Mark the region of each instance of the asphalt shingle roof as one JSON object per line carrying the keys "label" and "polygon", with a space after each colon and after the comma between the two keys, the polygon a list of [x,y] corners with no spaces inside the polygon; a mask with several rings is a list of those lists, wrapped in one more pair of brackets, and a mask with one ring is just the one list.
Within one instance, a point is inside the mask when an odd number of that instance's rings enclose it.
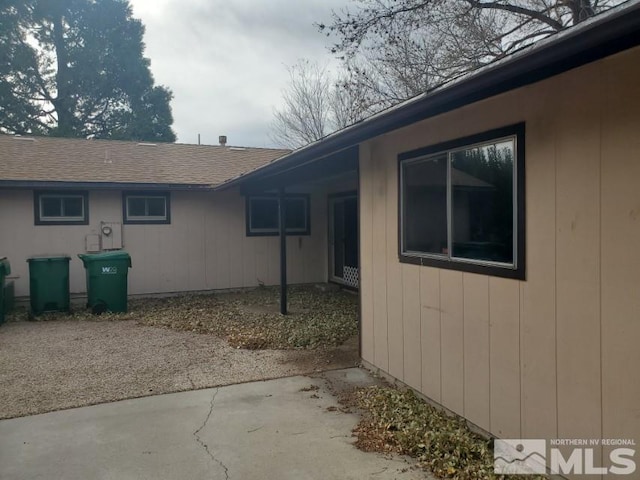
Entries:
{"label": "asphalt shingle roof", "polygon": [[0,180],[19,181],[132,183],[148,184],[217,185],[267,164],[288,153],[288,150],[260,148],[160,143],[155,144],[124,141],[96,140],[44,137],[16,137],[8,135],[0,135]]}

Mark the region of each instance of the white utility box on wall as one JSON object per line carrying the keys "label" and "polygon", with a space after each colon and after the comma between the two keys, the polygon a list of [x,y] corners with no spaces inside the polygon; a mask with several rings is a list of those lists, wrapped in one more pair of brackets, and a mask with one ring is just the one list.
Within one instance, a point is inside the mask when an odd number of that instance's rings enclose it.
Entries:
{"label": "white utility box on wall", "polygon": [[96,234],[87,234],[85,237],[85,251],[88,253],[96,253],[101,251],[101,240],[100,235]]}
{"label": "white utility box on wall", "polygon": [[101,246],[102,250],[114,250],[123,248],[122,233],[122,224],[119,222],[101,222],[100,228],[101,242]]}

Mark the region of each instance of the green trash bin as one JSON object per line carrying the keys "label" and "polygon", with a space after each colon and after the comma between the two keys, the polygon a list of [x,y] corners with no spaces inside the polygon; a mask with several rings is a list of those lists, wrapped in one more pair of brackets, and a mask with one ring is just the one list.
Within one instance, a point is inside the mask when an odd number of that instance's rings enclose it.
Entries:
{"label": "green trash bin", "polygon": [[88,298],[87,307],[91,309],[93,313],[99,314],[106,311],[115,312],[127,312],[128,269],[132,266],[130,255],[123,251],[111,251],[97,254],[79,254],[78,256],[83,262],[86,272],[87,294]]}
{"label": "green trash bin", "polygon": [[66,312],[70,312],[69,277],[69,267],[70,257],[65,255],[52,256],[51,254],[44,256],[34,256],[27,259],[29,265],[30,293],[30,298],[31,314],[38,315],[47,312],[61,311]]}
{"label": "green trash bin", "polygon": [[10,265],[5,256],[0,259],[0,324],[4,323],[5,319],[4,289],[5,281],[5,277],[9,275],[11,271],[10,269]]}

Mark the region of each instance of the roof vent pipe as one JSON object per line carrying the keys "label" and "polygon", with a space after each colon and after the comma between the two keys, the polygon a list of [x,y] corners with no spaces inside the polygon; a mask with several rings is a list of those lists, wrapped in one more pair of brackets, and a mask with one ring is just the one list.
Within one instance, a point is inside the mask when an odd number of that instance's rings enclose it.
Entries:
{"label": "roof vent pipe", "polygon": [[223,135],[219,136],[219,142],[220,146],[225,146],[227,142],[227,136]]}

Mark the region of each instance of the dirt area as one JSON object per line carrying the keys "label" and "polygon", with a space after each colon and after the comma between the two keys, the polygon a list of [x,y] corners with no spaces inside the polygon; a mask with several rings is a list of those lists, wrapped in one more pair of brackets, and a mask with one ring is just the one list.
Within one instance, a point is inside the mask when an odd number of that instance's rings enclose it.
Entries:
{"label": "dirt area", "polygon": [[[358,297],[343,297],[327,303],[329,310],[321,310],[318,302],[329,293],[307,289],[292,296],[293,314],[285,318],[270,310],[274,295],[270,288],[253,293],[184,297],[133,302],[129,313],[96,317],[83,312],[67,315],[46,316],[47,321],[27,321],[19,315],[0,328],[0,419],[27,415],[136,397],[218,386],[354,366],[359,363],[357,325],[352,307]],[[312,308],[303,305],[310,297]],[[324,321],[327,329],[321,329]],[[265,349],[274,346],[281,349]]]}
{"label": "dirt area", "polygon": [[13,322],[2,325],[0,331],[0,419],[20,416],[135,397],[210,387],[353,366],[359,362],[356,337],[339,347],[319,350],[244,350],[232,347],[226,342],[213,336],[138,325],[135,321],[51,321],[47,322]]}

